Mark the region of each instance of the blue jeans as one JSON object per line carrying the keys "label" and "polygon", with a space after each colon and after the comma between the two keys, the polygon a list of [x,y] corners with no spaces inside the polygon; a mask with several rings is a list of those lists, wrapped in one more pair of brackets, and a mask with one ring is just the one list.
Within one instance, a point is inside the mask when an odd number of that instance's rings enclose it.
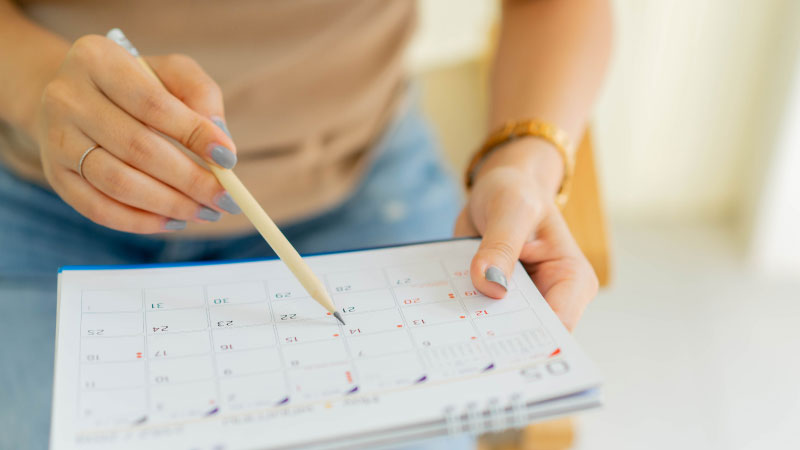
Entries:
{"label": "blue jeans", "polygon": [[[0,166],[0,355],[0,449],[45,449],[48,443],[53,370],[57,267],[64,265],[102,264],[122,264],[272,257],[273,253],[258,234],[218,239],[168,239],[117,232],[97,225],[77,213],[53,192],[21,180]],[[444,238],[449,237],[461,203],[456,186],[444,167],[431,132],[418,110],[411,108],[391,125],[377,145],[376,158],[356,192],[338,207],[303,222],[282,226],[283,232],[302,254]],[[442,445],[449,449],[471,444],[469,439],[440,441],[420,448]]]}

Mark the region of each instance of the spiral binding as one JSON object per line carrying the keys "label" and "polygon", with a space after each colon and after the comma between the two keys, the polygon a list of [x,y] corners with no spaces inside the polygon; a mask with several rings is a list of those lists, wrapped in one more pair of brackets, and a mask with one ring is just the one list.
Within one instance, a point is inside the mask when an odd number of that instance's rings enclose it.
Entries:
{"label": "spiral binding", "polygon": [[446,408],[443,413],[448,435],[466,433],[475,435],[489,432],[492,433],[514,428],[520,428],[527,425],[526,406],[521,394],[513,394],[506,402],[502,402],[500,398],[495,397],[488,400],[483,407],[476,402],[469,403],[461,410],[453,406]]}

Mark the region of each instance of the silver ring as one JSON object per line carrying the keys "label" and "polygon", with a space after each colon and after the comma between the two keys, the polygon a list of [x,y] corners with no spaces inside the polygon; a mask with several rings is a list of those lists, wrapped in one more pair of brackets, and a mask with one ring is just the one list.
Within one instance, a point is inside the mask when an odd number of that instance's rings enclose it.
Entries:
{"label": "silver ring", "polygon": [[86,150],[82,155],[79,161],[78,166],[78,172],[81,177],[81,178],[85,180],[85,178],[82,171],[82,167],[85,159],[88,155],[89,153],[98,148],[99,148],[99,144],[95,144]]}

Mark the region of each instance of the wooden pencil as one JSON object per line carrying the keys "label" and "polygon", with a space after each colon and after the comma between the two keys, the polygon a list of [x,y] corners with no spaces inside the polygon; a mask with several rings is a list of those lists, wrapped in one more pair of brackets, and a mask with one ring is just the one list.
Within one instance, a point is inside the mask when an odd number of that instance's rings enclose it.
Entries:
{"label": "wooden pencil", "polygon": [[[232,170],[222,168],[215,165],[209,165],[210,170],[239,206],[243,213],[251,222],[277,255],[286,265],[313,299],[344,324],[341,314],[337,311],[332,300],[320,279],[317,277],[273,221],[239,179]],[[145,69],[156,79],[160,81],[156,74],[126,37],[120,29],[114,28],[107,33],[106,37],[120,45],[133,55]]]}

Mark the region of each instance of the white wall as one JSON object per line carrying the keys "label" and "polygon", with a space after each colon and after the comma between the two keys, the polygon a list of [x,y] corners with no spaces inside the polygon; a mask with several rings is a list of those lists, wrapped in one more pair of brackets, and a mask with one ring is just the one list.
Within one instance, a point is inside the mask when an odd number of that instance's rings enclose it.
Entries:
{"label": "white wall", "polygon": [[745,231],[750,231],[749,251],[751,262],[758,271],[776,277],[800,277],[800,2],[795,2],[792,9],[785,16],[785,23],[776,34],[779,39],[775,47],[776,63],[772,67],[774,74],[772,88],[764,92],[764,97],[770,105],[768,113],[764,114],[765,129],[769,137],[764,141],[771,150],[759,166],[764,168],[754,180],[754,185],[760,188],[753,191],[751,206],[744,211]]}
{"label": "white wall", "polygon": [[659,1],[617,0],[615,4],[616,29],[615,52],[609,78],[597,107],[595,126],[608,201],[613,215],[617,218],[639,220],[717,220],[737,217],[742,210],[744,193],[752,189],[748,172],[755,152],[763,152],[764,129],[758,118],[765,106],[761,93],[772,80],[769,68],[773,66],[775,29],[792,0],[681,0]]}

